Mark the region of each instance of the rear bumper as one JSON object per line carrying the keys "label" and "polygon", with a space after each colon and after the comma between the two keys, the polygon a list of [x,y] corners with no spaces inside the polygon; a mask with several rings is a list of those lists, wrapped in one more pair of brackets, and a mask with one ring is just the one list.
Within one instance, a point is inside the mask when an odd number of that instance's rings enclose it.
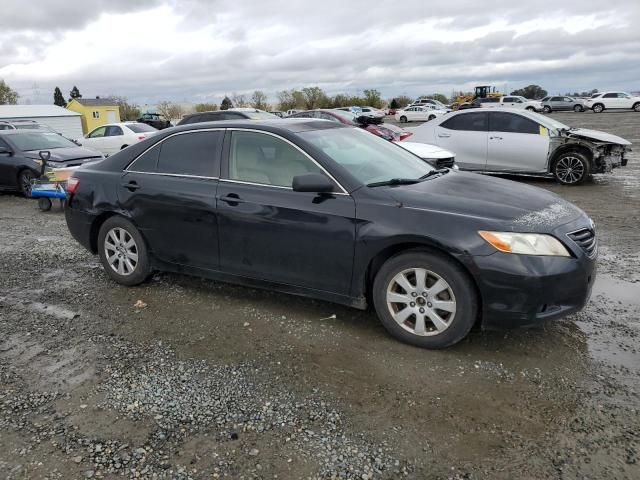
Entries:
{"label": "rear bumper", "polygon": [[546,320],[557,319],[581,310],[589,300],[596,273],[596,260],[583,255],[578,258],[516,255],[497,252],[490,256],[473,258],[480,272],[478,284],[482,298],[482,327],[488,329],[522,327],[534,325]]}
{"label": "rear bumper", "polygon": [[67,206],[65,209],[65,217],[68,228],[73,238],[88,250],[95,254],[95,249],[92,243],[92,227],[96,216]]}

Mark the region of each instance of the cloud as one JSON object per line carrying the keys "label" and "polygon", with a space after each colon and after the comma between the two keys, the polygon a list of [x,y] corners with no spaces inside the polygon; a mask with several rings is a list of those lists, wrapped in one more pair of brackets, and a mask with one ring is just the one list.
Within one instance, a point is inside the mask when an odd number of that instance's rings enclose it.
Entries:
{"label": "cloud", "polygon": [[479,7],[476,1],[430,2],[407,0],[399,8],[364,0],[309,2],[277,0],[247,1],[227,0],[103,1],[97,0],[31,1],[41,8],[21,8],[16,0],[4,0],[0,26],[0,74],[26,99],[35,97],[34,82],[47,98],[57,84],[67,92],[75,83],[86,96],[112,94],[125,95],[136,101],[153,103],[162,99],[219,101],[224,94],[264,89],[273,100],[278,90],[318,84],[330,93],[376,88],[386,96],[467,89],[478,82],[513,88],[535,83],[552,92],[598,88],[640,89],[640,39],[634,26],[640,23],[640,4],[635,0],[569,0],[560,4],[545,0],[537,2],[534,9],[519,2],[497,0]]}

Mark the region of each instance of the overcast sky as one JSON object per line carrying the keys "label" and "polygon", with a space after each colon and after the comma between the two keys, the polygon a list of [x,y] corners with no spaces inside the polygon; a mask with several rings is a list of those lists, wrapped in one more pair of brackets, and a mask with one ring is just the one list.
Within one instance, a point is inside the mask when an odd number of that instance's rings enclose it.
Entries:
{"label": "overcast sky", "polygon": [[273,101],[278,90],[318,85],[331,94],[377,87],[386,99],[403,93],[411,96],[440,92],[450,95],[452,90],[468,89],[477,84],[490,84],[510,90],[534,83],[553,93],[592,89],[640,90],[640,0],[491,1],[463,0],[432,1],[406,0],[399,2],[361,0],[0,0],[0,76],[21,94],[21,102],[50,103],[54,86],[60,86],[65,96],[75,83],[85,97],[114,94],[123,95],[139,103],[154,103],[160,100],[220,102],[222,95],[264,90]]}

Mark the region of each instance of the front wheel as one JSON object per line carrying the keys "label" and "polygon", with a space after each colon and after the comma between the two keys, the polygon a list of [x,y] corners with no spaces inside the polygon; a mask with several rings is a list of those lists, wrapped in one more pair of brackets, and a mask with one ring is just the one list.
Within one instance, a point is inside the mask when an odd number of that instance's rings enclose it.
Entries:
{"label": "front wheel", "polygon": [[433,120],[437,117],[434,115],[430,115],[428,118],[429,121]]}
{"label": "front wheel", "polygon": [[553,168],[553,174],[557,181],[565,185],[577,185],[582,183],[590,176],[590,163],[587,157],[583,154],[579,152],[568,152],[559,156],[555,162]]}
{"label": "front wheel", "polygon": [[604,111],[604,105],[599,103],[594,105],[593,104],[592,110],[596,113],[600,113]]}
{"label": "front wheel", "polygon": [[407,117],[405,116],[401,116],[400,118],[400,122],[403,123],[407,123],[408,121]]}
{"label": "front wheel", "polygon": [[31,197],[32,181],[34,177],[33,173],[29,170],[22,170],[18,176],[18,186],[22,194],[26,197]]}
{"label": "front wheel", "polygon": [[584,108],[580,105],[575,105],[573,109],[575,113],[583,112],[584,110]]}
{"label": "front wheel", "polygon": [[424,348],[438,349],[450,346],[460,341],[468,334],[476,319],[478,299],[473,284],[462,268],[451,260],[442,255],[419,251],[412,251],[392,257],[382,266],[375,277],[372,295],[377,314],[385,328],[398,340]]}
{"label": "front wheel", "polygon": [[547,113],[551,113],[552,110],[550,106],[546,105],[543,108],[543,112],[549,114]]}
{"label": "front wheel", "polygon": [[640,102],[637,102],[637,103],[632,106],[634,107],[632,107],[635,112],[640,112]]}
{"label": "front wheel", "polygon": [[533,107],[526,107],[526,110],[531,112],[535,112],[535,108]]}
{"label": "front wheel", "polygon": [[147,248],[143,238],[135,226],[128,220],[122,217],[115,216],[106,220],[100,228],[98,236],[98,247],[100,259],[107,274],[118,283],[128,286],[138,285],[146,280],[151,271]]}

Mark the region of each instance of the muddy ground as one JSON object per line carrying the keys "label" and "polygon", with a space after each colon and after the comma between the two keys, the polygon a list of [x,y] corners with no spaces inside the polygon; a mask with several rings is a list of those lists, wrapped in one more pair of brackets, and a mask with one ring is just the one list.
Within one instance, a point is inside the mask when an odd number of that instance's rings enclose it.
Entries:
{"label": "muddy ground", "polygon": [[[61,212],[39,213],[34,202],[12,195],[0,195],[0,478],[248,478],[577,479],[639,479],[640,470],[640,154],[633,153],[629,166],[579,187],[561,187],[547,180],[516,180],[554,191],[586,210],[596,220],[600,243],[599,275],[591,301],[583,312],[536,329],[501,332],[474,332],[458,346],[445,351],[425,351],[399,343],[388,336],[372,314],[321,302],[176,275],[158,274],[141,288],[124,288],[109,281],[95,258],[70,239]],[[640,113],[570,114],[553,115],[569,124],[599,129],[623,136],[640,146]]]}

